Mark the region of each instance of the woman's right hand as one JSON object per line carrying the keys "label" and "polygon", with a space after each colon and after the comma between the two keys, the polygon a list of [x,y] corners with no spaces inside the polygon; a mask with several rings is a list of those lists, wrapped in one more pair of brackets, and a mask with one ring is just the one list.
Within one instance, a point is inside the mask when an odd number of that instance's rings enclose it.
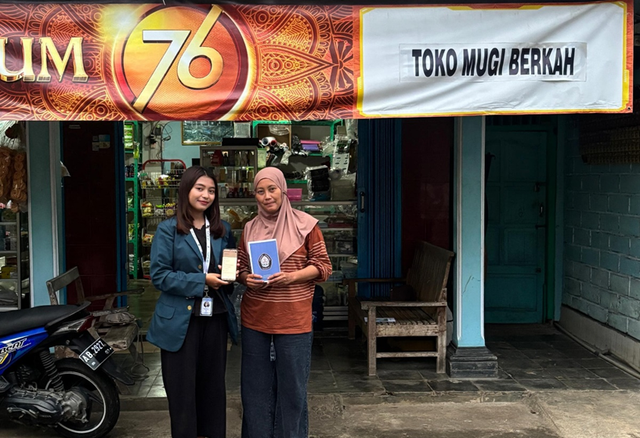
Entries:
{"label": "woman's right hand", "polygon": [[216,273],[208,273],[206,274],[205,283],[206,285],[214,289],[217,289],[222,286],[227,285],[230,283],[220,279],[220,274]]}
{"label": "woman's right hand", "polygon": [[266,287],[267,283],[267,282],[263,281],[261,276],[257,274],[248,274],[246,277],[246,286],[252,289],[260,289]]}

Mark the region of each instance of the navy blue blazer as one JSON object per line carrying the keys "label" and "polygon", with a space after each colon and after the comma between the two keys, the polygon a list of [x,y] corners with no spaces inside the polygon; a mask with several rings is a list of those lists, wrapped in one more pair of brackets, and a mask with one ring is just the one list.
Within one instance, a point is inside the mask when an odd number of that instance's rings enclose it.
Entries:
{"label": "navy blue blazer", "polygon": [[[196,297],[202,297],[204,293],[205,277],[202,268],[202,255],[191,233],[184,235],[177,232],[177,218],[173,217],[159,224],[152,243],[150,271],[152,283],[161,293],[158,299],[147,335],[148,341],[164,350],[174,352],[179,350],[184,342]],[[222,250],[226,248],[235,248],[235,239],[232,234],[230,224],[222,221],[227,233],[221,238],[212,240],[213,263],[217,266],[221,264]],[[222,292],[229,320],[229,331],[233,340],[237,343],[237,321],[234,307],[227,294]]]}

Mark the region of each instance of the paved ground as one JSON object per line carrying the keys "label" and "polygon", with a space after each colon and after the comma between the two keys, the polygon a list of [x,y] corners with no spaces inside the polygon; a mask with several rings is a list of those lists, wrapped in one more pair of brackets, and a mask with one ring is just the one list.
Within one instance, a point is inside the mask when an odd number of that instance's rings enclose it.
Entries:
{"label": "paved ground", "polygon": [[[466,399],[460,396],[458,401],[445,401],[433,396],[400,397],[392,396],[385,397],[328,395],[312,396],[310,400],[311,414],[311,436],[317,438],[345,438],[356,437],[379,438],[476,438],[480,437],[493,438],[640,438],[640,391],[570,391],[529,392],[517,400],[501,401]],[[167,411],[125,411],[109,438],[169,438],[169,419]],[[0,438],[39,438],[55,436],[51,431],[4,423],[0,425]],[[240,437],[240,407],[237,398],[230,398],[228,413],[228,438]],[[495,400],[501,400],[501,394],[495,393]]]}
{"label": "paved ground", "polygon": [[[488,347],[498,358],[499,378],[494,380],[457,380],[436,372],[436,362],[434,358],[379,359],[377,376],[368,377],[366,346],[362,340],[349,341],[346,337],[323,337],[319,335],[314,339],[309,387],[309,393],[313,395],[332,394],[380,394],[421,393],[427,395],[456,392],[472,395],[498,391],[524,394],[529,391],[564,390],[631,390],[640,389],[640,380],[624,372],[608,361],[585,348],[549,325],[537,325],[521,326],[487,326]],[[148,369],[148,377],[130,388],[126,388],[125,409],[146,410],[141,405],[151,404],[153,409],[158,409],[158,403],[164,403],[166,396],[161,375],[160,356],[155,346],[144,344],[144,361]],[[238,395],[240,390],[241,346],[233,346],[228,354],[226,378],[229,396]],[[131,370],[132,360],[129,354],[115,356],[124,369]],[[381,342],[380,349],[394,347]],[[146,371],[143,367],[136,367],[136,371]]]}
{"label": "paved ground", "polygon": [[[499,358],[500,378],[493,380],[459,380],[435,373],[435,361],[422,359],[380,360],[378,376],[367,377],[366,356],[361,342],[319,337],[314,344],[309,392],[311,436],[315,438],[508,438],[640,438],[640,380],[578,344],[548,325],[534,326],[501,326],[488,328],[488,346]],[[148,375],[121,397],[122,411],[120,420],[109,438],[169,438],[169,418],[158,353],[146,347],[145,362],[149,368]],[[229,353],[227,371],[228,409],[228,438],[240,437],[241,406],[239,398],[240,376],[240,349],[234,346]],[[0,438],[39,438],[56,436],[52,430],[25,427],[0,420]],[[124,366],[129,358],[125,355],[117,358]]]}

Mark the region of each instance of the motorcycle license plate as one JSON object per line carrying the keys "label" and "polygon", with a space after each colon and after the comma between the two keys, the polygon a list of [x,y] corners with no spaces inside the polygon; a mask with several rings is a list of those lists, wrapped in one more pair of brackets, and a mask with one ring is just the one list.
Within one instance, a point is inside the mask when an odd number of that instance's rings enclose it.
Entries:
{"label": "motorcycle license plate", "polygon": [[115,352],[105,341],[100,338],[98,338],[78,356],[87,366],[93,370],[95,370]]}

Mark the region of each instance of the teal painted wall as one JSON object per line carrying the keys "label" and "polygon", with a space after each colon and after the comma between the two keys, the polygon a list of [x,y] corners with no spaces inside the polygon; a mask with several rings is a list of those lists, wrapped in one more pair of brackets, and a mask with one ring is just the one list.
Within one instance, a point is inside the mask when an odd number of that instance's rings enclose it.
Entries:
{"label": "teal painted wall", "polygon": [[[178,159],[183,160],[187,167],[191,166],[192,158],[199,158],[199,146],[182,145],[181,122],[167,122],[163,129],[164,137],[171,136],[170,140],[164,141],[162,156],[165,159]],[[156,150],[150,150],[150,154],[153,156]]]}
{"label": "teal painted wall", "polygon": [[50,301],[46,287],[46,281],[58,275],[62,253],[62,248],[57,244],[62,241],[63,230],[61,212],[60,159],[59,123],[50,122],[27,122],[29,193],[29,222],[30,236],[29,240],[31,267],[31,306],[49,305]]}
{"label": "teal painted wall", "polygon": [[579,155],[579,133],[575,117],[571,117],[566,130],[564,213],[564,275],[563,304],[581,312],[600,322],[640,340],[640,164],[606,165],[586,165]]}

